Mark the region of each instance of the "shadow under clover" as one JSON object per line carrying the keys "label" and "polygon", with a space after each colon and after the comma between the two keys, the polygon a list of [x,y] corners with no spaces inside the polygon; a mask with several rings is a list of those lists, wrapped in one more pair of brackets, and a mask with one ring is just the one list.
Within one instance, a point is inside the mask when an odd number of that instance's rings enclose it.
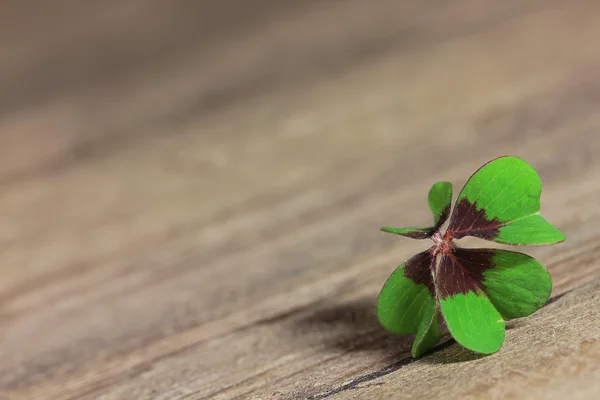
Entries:
{"label": "shadow under clover", "polygon": [[473,361],[489,356],[489,354],[483,354],[474,352],[459,345],[449,336],[447,336],[434,347],[431,352],[422,357],[423,362],[429,364],[452,364]]}
{"label": "shadow under clover", "polygon": [[399,335],[388,332],[378,322],[375,309],[375,299],[363,298],[355,301],[325,306],[309,312],[293,321],[293,328],[294,336],[301,337],[315,344],[323,344],[328,347],[349,352],[377,352],[384,356],[393,358],[398,368],[418,360],[432,364],[446,364],[473,361],[486,356],[475,353],[460,346],[450,337],[444,324],[439,320],[439,325],[441,337],[439,343],[429,352],[415,360],[410,354],[415,335]]}
{"label": "shadow under clover", "polygon": [[293,324],[294,335],[308,336],[330,347],[346,351],[377,351],[388,353],[409,352],[411,347],[414,335],[397,335],[389,333],[382,328],[377,319],[375,305],[377,300],[370,298],[363,298],[349,302],[330,305],[317,309],[295,320]]}
{"label": "shadow under clover", "polygon": [[[376,298],[362,298],[355,300],[337,304],[322,305],[322,303],[314,303],[293,318],[287,317],[286,327],[292,331],[294,338],[309,345],[322,345],[347,352],[379,352],[384,356],[396,358],[393,365],[402,366],[418,360],[431,364],[448,364],[474,361],[489,356],[471,351],[459,345],[451,338],[441,317],[438,315],[438,324],[440,331],[440,339],[438,343],[431,351],[416,359],[411,358],[410,351],[415,335],[399,335],[388,332],[379,324],[376,314]],[[527,320],[517,319],[507,322],[506,330],[517,329],[527,324]],[[556,301],[570,291],[566,291],[549,299],[546,306]]]}

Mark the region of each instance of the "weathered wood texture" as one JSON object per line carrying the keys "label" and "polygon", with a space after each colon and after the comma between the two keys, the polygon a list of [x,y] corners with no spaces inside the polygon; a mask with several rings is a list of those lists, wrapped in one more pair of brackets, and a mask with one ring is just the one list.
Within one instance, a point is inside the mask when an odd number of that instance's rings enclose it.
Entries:
{"label": "weathered wood texture", "polygon": [[[591,399],[600,395],[600,1],[495,1],[290,0],[134,1],[15,1],[4,2],[0,16],[0,399],[376,399],[402,398]],[[424,196],[434,180],[449,180],[459,187],[480,164],[503,153],[522,156],[538,170],[544,182],[543,214],[569,236],[563,245],[523,249],[548,266],[554,279],[553,302],[534,315],[511,324],[503,350],[492,356],[476,359],[446,338],[436,353],[415,361],[409,359],[410,338],[385,334],[374,319],[374,300],[387,275],[402,261],[425,244],[380,233],[380,225],[421,225],[430,219]]]}

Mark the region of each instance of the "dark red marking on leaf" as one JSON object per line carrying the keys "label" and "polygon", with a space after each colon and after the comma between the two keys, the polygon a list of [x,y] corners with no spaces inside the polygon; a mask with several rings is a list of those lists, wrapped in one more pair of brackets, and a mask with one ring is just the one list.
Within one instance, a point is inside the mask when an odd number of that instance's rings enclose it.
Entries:
{"label": "dark red marking on leaf", "polygon": [[465,236],[473,236],[489,240],[496,238],[499,234],[499,228],[503,225],[498,218],[488,219],[483,208],[478,210],[477,203],[471,203],[466,198],[462,198],[456,205],[449,225],[447,231],[453,238],[459,239]]}
{"label": "dark red marking on leaf", "polygon": [[425,285],[429,290],[433,297],[435,293],[432,271],[434,266],[435,259],[432,255],[429,250],[417,254],[407,261],[405,267],[404,276],[416,283]]}
{"label": "dark red marking on leaf", "polygon": [[402,234],[402,236],[404,236],[415,239],[426,239],[430,238],[433,234],[434,233],[434,229],[430,229],[429,231],[422,232],[418,231]]}
{"label": "dark red marking on leaf", "polygon": [[493,267],[493,259],[495,252],[493,249],[463,249],[455,247],[449,252],[442,255],[436,276],[437,289],[442,299],[462,293],[465,294],[470,291],[477,292],[482,291],[484,277],[483,274],[486,270]]}
{"label": "dark red marking on leaf", "polygon": [[446,221],[448,218],[450,214],[451,209],[451,205],[449,204],[442,212],[438,221],[438,222],[435,227],[437,229],[441,227]]}

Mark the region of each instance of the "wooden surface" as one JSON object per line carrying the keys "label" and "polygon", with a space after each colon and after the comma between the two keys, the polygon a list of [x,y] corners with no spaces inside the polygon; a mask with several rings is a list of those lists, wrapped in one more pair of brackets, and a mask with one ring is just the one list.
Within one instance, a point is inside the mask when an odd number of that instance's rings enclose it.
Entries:
{"label": "wooden surface", "polygon": [[[405,398],[490,399],[594,399],[600,394],[600,258],[600,1],[495,1],[289,0],[135,1],[4,1],[0,25],[0,399],[375,399]],[[450,179],[458,189],[479,165],[503,153],[522,156],[538,170],[544,182],[542,213],[569,237],[563,245],[522,249],[546,265],[554,278],[553,301],[531,317],[511,322],[504,347],[495,355],[478,359],[445,337],[436,352],[417,361],[409,358],[410,337],[389,335],[376,324],[373,301],[387,276],[399,263],[427,244],[378,232],[380,225],[424,225],[430,220],[425,198],[431,182]]]}

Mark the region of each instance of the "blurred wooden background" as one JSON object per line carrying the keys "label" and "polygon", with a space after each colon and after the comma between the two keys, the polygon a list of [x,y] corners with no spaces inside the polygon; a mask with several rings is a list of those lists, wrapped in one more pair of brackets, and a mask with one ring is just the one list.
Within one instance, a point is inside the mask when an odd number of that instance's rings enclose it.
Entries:
{"label": "blurred wooden background", "polygon": [[[600,240],[600,1],[499,1],[285,0],[137,1],[11,0],[3,2],[0,23],[0,399],[373,399],[377,398],[592,399],[600,394]],[[502,154],[521,155],[537,169],[544,182],[542,213],[569,237],[563,245],[522,249],[546,264],[554,278],[553,302],[533,316],[512,323],[501,352],[478,359],[445,338],[436,352],[415,362],[409,358],[410,337],[388,335],[376,324],[373,301],[386,278],[400,262],[427,244],[380,233],[379,225],[424,225],[430,220],[425,198],[431,182],[450,179],[458,189],[482,163]]]}

